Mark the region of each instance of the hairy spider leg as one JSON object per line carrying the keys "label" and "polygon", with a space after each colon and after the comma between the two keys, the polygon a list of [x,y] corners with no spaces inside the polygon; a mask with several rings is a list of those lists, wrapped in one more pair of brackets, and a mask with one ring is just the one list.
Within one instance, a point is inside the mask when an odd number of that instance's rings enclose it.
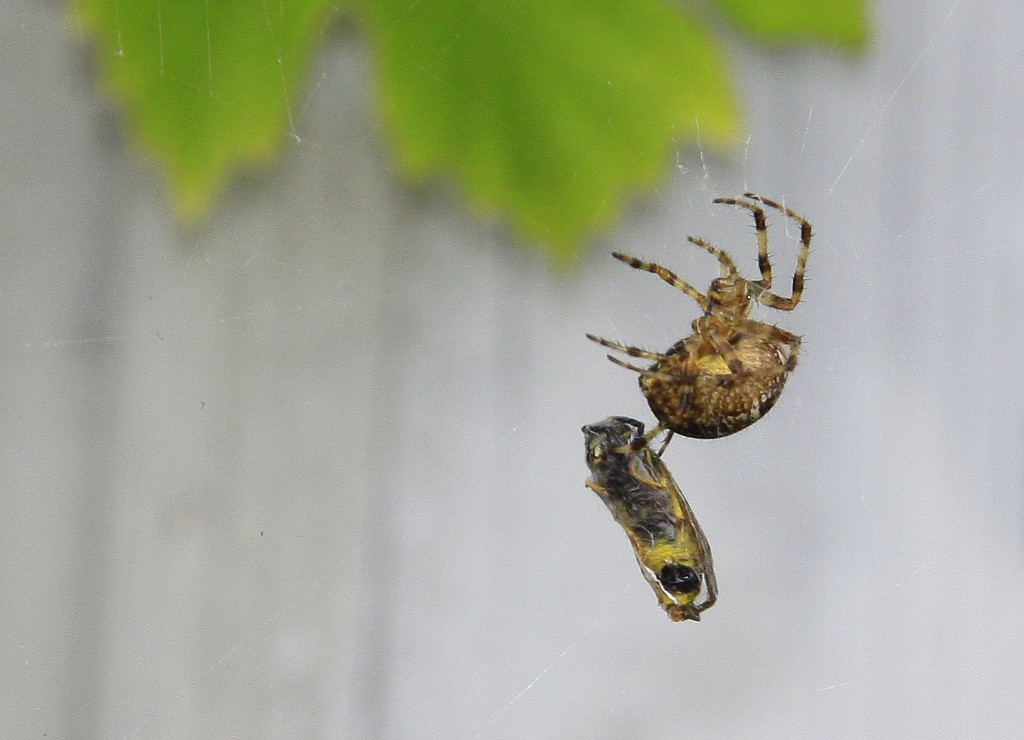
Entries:
{"label": "hairy spider leg", "polygon": [[801,245],[793,278],[791,296],[788,298],[769,291],[759,292],[757,298],[761,304],[775,309],[788,311],[793,310],[800,301],[804,287],[804,280],[808,256],[813,234],[811,224],[804,218],[778,202],[747,192],[744,196],[777,210],[798,223],[801,230]]}
{"label": "hairy spider leg", "polygon": [[[691,380],[694,384],[703,386],[712,385],[718,386],[735,384],[740,379],[782,375],[791,371],[787,365],[756,370],[748,370],[744,369],[739,373],[734,373],[715,375],[699,375],[695,376],[684,374],[676,374],[646,371],[642,371],[643,375],[664,380],[686,381]],[[684,395],[680,398],[684,407],[688,396]]]}
{"label": "hairy spider leg", "polygon": [[744,368],[742,363],[730,342],[715,332],[710,332],[702,335],[713,346],[720,356],[727,364],[732,373],[738,375],[743,374]]}
{"label": "hairy spider leg", "polygon": [[702,310],[707,310],[708,300],[706,296],[688,283],[679,278],[674,272],[656,263],[649,262],[618,252],[613,252],[612,256],[624,262],[633,268],[650,272],[656,275],[669,284],[686,294],[698,303]]}
{"label": "hairy spider leg", "polygon": [[651,377],[667,381],[677,381],[680,376],[676,374],[670,374],[652,370],[634,365],[612,355],[606,355],[606,358],[614,364],[629,370]]}
{"label": "hairy spider leg", "polygon": [[[601,345],[624,353],[630,356],[649,360],[653,362],[661,362],[667,355],[652,352],[633,346],[625,345],[587,333],[587,338]],[[640,373],[648,374],[666,380],[673,380],[674,376],[658,373],[637,366],[611,355],[606,355],[607,359],[618,366]]]}
{"label": "hairy spider leg", "polygon": [[688,236],[686,240],[706,251],[718,260],[722,269],[722,276],[738,275],[738,270],[735,264],[729,255],[723,251],[713,246],[702,238],[692,236]]}
{"label": "hairy spider leg", "polygon": [[640,373],[644,373],[645,369],[635,365],[609,354],[605,357],[614,364],[629,370]]}
{"label": "hairy spider leg", "polygon": [[[785,345],[790,349],[783,369],[788,372],[796,367],[798,354],[802,341],[800,336],[773,325],[742,317],[731,317],[730,322],[734,328],[746,334],[761,337]],[[774,374],[774,370],[768,369],[757,371],[746,370],[737,356],[731,344],[720,336],[714,329],[705,329],[703,318],[694,321],[695,328],[702,338],[711,343],[719,354],[729,365],[731,372],[738,375],[752,376]]]}
{"label": "hairy spider leg", "polygon": [[[587,338],[603,346],[620,351],[630,356],[649,360],[653,362],[661,362],[667,355],[651,352],[634,346],[624,345],[587,333]],[[676,376],[649,370],[632,364],[612,355],[606,355],[607,359],[618,366],[665,380],[674,380]]]}
{"label": "hairy spider leg", "polygon": [[[666,437],[656,454],[660,458],[664,452],[675,435],[675,432],[668,430]],[[654,428],[660,430],[660,425]],[[712,604],[714,603],[712,599]]]}
{"label": "hairy spider leg", "polygon": [[752,212],[755,223],[758,247],[758,260],[761,279],[758,283],[765,289],[770,289],[772,285],[772,269],[768,252],[767,221],[764,210],[755,204],[734,198],[716,198],[712,202],[716,204],[724,204],[737,206],[748,209]]}
{"label": "hairy spider leg", "polygon": [[586,337],[592,341],[608,348],[620,351],[630,356],[645,359],[655,362],[665,359],[665,355],[629,345],[625,345],[587,333]]}

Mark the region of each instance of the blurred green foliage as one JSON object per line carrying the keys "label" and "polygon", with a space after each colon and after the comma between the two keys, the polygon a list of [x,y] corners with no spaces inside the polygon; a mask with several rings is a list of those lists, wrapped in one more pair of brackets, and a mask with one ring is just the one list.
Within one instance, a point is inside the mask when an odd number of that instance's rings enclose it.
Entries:
{"label": "blurred green foliage", "polygon": [[[558,263],[570,262],[584,238],[607,226],[630,196],[651,188],[666,170],[673,147],[700,138],[702,144],[724,151],[739,139],[739,113],[723,53],[695,15],[661,0],[351,0],[344,6],[360,19],[371,41],[379,113],[400,168],[414,180],[447,173],[476,208],[507,220],[517,231],[541,245]],[[123,107],[132,139],[163,166],[177,211],[185,220],[203,217],[236,168],[269,161],[294,129],[310,59],[339,5],[326,0],[73,0],[82,28],[95,47],[102,87]],[[813,40],[854,48],[863,43],[867,29],[863,0],[717,0],[706,7],[756,38],[772,44]]]}
{"label": "blurred green foliage", "polygon": [[857,49],[867,41],[866,9],[864,2],[847,0],[820,0],[816,3],[805,0],[714,0],[714,4],[722,14],[748,35],[764,43],[775,45],[791,44],[810,41],[833,45],[848,49]]}
{"label": "blurred green foliage", "polygon": [[291,129],[294,112],[301,107],[304,75],[333,3],[329,0],[87,0],[75,0],[76,15],[95,47],[102,87],[123,106],[130,136],[164,168],[177,212],[190,221],[205,216],[234,167],[269,162]]}

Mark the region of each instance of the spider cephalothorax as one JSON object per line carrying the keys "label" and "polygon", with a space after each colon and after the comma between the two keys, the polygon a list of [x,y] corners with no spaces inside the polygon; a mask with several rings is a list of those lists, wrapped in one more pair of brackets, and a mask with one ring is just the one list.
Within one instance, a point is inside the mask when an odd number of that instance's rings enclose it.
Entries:
{"label": "spider cephalothorax", "polygon": [[[812,235],[811,223],[781,204],[746,192],[743,199],[719,197],[712,202],[743,207],[753,214],[757,234],[760,280],[748,280],[740,275],[730,255],[695,236],[687,239],[718,259],[722,274],[712,281],[706,296],[663,266],[616,252],[612,255],[632,267],[655,274],[696,301],[704,313],[692,323],[693,333],[661,354],[587,335],[590,339],[606,347],[653,362],[648,368],[641,368],[609,355],[610,361],[639,373],[639,385],[660,425],[648,433],[648,439],[666,429],[669,433],[666,444],[674,433],[697,438],[719,438],[735,433],[755,422],[773,407],[797,361],[801,338],[776,326],[748,318],[755,303],[779,310],[792,311],[800,301]],[[768,253],[767,221],[763,205],[779,211],[799,224],[801,245],[793,278],[790,298],[772,292],[772,269]]]}

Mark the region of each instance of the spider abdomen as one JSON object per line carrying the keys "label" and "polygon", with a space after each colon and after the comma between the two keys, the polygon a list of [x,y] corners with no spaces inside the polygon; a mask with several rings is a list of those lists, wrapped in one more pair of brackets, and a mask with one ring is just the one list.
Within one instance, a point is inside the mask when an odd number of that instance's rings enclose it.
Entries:
{"label": "spider abdomen", "polygon": [[772,408],[782,391],[788,376],[787,360],[788,350],[773,340],[760,336],[742,335],[731,345],[743,368],[742,373],[734,374],[724,359],[697,334],[677,343],[661,360],[639,376],[639,383],[652,411],[666,429],[687,437],[708,439],[728,436],[754,423]]}

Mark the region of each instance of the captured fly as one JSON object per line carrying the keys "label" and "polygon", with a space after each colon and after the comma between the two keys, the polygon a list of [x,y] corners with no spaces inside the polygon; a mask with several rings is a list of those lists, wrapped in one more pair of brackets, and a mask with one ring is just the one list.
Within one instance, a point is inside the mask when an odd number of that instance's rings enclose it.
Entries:
{"label": "captured fly", "polygon": [[[710,547],[692,510],[662,460],[648,445],[644,437],[644,423],[630,418],[614,416],[582,428],[585,438],[587,464],[592,474],[585,484],[600,496],[630,540],[643,575],[655,592],[662,607],[673,621],[691,620],[699,621],[701,612],[713,606],[717,598],[717,586]],[[697,601],[703,592],[703,601]]]}

